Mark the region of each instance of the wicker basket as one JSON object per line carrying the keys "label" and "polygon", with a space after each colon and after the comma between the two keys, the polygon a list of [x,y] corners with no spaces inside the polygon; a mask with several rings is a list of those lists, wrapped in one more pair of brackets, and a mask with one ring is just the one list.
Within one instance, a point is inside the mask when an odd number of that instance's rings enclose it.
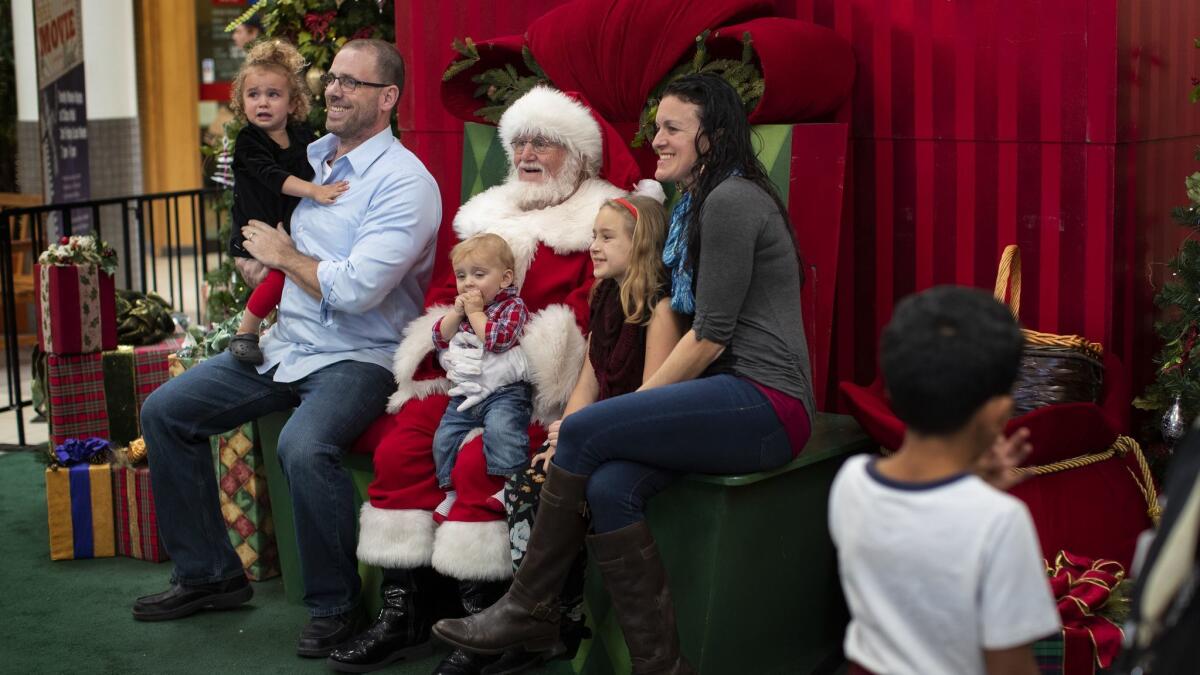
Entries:
{"label": "wicker basket", "polygon": [[[1026,342],[1021,364],[1013,389],[1014,415],[1021,415],[1046,405],[1077,402],[1098,403],[1102,394],[1104,369],[1103,362],[1103,347],[1080,336],[1050,334],[1022,328]],[[1021,261],[1019,247],[1010,244],[1003,252],[998,270],[994,294],[997,300],[1007,303],[1014,317],[1019,320],[1021,288]]]}

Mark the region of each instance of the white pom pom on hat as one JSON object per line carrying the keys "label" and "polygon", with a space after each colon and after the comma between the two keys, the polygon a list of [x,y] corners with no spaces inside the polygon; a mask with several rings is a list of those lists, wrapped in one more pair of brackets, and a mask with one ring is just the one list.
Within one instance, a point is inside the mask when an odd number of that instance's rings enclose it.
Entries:
{"label": "white pom pom on hat", "polygon": [[660,204],[665,204],[666,199],[666,195],[661,183],[653,179],[642,179],[637,182],[631,196],[645,196],[655,200]]}

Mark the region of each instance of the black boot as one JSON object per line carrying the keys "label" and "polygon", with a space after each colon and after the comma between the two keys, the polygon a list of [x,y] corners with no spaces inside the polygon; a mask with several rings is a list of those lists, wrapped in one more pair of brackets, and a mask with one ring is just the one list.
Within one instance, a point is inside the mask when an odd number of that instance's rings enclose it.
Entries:
{"label": "black boot", "polygon": [[359,673],[376,671],[400,660],[424,657],[431,653],[429,604],[433,572],[432,568],[419,568],[411,570],[385,569],[382,588],[383,606],[375,622],[362,633],[332,652],[326,663],[335,671]]}
{"label": "black boot", "polygon": [[306,658],[325,658],[336,648],[351,638],[363,623],[361,610],[357,609],[342,614],[324,617],[313,617],[303,629],[297,644],[297,655]]}
{"label": "black boot", "polygon": [[[469,615],[476,615],[497,601],[506,592],[510,581],[481,582],[464,580],[459,582],[459,593],[464,611]],[[480,675],[484,668],[496,661],[496,655],[483,655],[456,648],[434,669],[433,675]]]}

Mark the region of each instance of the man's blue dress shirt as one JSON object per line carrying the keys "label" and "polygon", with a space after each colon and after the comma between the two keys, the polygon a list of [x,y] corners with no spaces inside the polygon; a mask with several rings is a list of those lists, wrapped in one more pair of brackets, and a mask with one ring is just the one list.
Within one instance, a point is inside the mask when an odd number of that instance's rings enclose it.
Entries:
{"label": "man's blue dress shirt", "polygon": [[261,374],[276,366],[275,381],[294,382],[327,365],[346,359],[375,363],[389,370],[404,327],[422,312],[424,295],[432,272],[441,209],[440,194],[435,180],[418,158],[394,137],[389,127],[330,164],[337,148],[338,138],[330,133],[308,145],[308,158],[315,172],[313,182],[321,185],[347,179],[351,186],[331,205],[323,206],[310,199],[302,200],[291,218],[291,235],[299,252],[320,261],[317,273],[323,299],[316,299],[288,279],[284,286],[278,321],[262,340],[264,363],[257,368]]}

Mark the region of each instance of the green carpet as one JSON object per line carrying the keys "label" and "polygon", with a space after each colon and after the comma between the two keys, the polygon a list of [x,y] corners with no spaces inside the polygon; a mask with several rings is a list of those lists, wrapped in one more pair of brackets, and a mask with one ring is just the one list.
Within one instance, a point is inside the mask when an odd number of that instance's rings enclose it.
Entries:
{"label": "green carpet", "polygon": [[[21,673],[289,673],[331,673],[322,660],[301,659],[294,654],[295,641],[308,616],[302,607],[286,604],[280,579],[254,584],[255,597],[248,605],[233,611],[205,612],[177,621],[146,623],[133,621],[129,609],[135,597],[166,589],[172,563],[150,563],[123,557],[73,561],[50,561],[42,462],[36,453],[0,454],[0,519],[4,533],[0,545],[0,672]],[[423,675],[430,673],[444,652],[423,660],[392,666],[385,673]]]}

